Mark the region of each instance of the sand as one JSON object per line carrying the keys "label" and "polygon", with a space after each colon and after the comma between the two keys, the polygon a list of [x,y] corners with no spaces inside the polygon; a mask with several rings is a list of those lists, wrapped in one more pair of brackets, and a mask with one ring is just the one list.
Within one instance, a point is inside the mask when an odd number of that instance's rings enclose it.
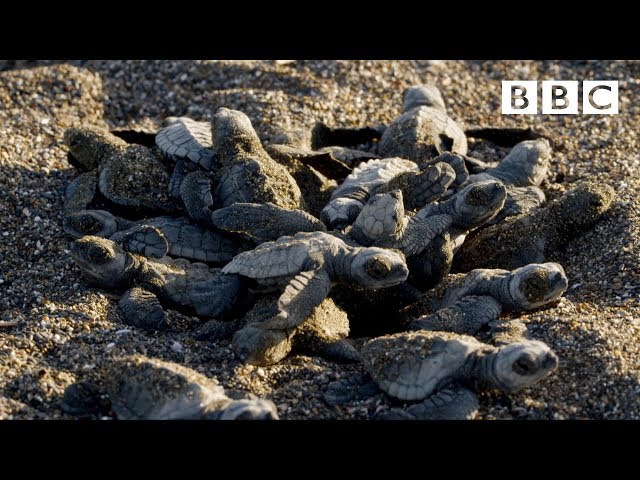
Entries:
{"label": "sand", "polygon": [[[466,128],[477,126],[533,127],[554,138],[553,162],[543,187],[552,199],[580,178],[595,178],[612,186],[618,194],[613,209],[589,232],[571,243],[559,258],[569,277],[569,291],[554,307],[522,316],[533,337],[547,342],[560,357],[560,369],[539,384],[515,395],[482,394],[480,419],[640,419],[640,212],[639,207],[640,185],[637,131],[640,121],[640,107],[636,101],[640,88],[640,62],[418,61],[297,61],[289,64],[272,61],[158,61],[0,62],[0,419],[42,419],[71,418],[58,407],[64,387],[77,380],[91,380],[105,363],[123,354],[138,353],[184,364],[218,380],[226,388],[244,388],[274,400],[282,419],[367,419],[393,402],[382,394],[344,407],[328,407],[321,398],[329,382],[362,370],[356,365],[339,365],[315,356],[293,355],[271,368],[241,365],[226,342],[198,342],[191,337],[198,320],[172,311],[170,317],[184,327],[181,333],[150,333],[122,324],[114,308],[118,294],[86,287],[68,253],[68,239],[60,227],[64,186],[79,173],[68,163],[62,139],[65,128],[87,124],[157,130],[167,115],[186,115],[198,120],[208,120],[220,105],[245,111],[264,142],[285,127],[311,127],[317,119],[338,127],[390,122],[400,111],[402,89],[417,83],[433,82],[441,89],[451,116]],[[504,79],[611,79],[620,81],[620,115],[504,116],[500,114],[500,81]],[[471,143],[471,154],[487,160],[501,158],[507,150],[477,148]]]}

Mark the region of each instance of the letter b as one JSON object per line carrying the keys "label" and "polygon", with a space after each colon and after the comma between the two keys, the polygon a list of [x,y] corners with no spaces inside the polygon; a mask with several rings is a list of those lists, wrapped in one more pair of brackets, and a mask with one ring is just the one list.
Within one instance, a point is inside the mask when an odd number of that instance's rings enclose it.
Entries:
{"label": "letter b", "polygon": [[502,114],[537,114],[537,81],[502,81]]}
{"label": "letter b", "polygon": [[578,114],[578,81],[558,81],[553,80],[542,82],[542,114]]}

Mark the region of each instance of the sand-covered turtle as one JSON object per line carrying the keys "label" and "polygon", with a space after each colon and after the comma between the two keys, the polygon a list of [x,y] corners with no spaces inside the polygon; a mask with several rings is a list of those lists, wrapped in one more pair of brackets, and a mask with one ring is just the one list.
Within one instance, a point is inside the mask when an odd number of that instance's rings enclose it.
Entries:
{"label": "sand-covered turtle", "polygon": [[497,320],[503,312],[516,312],[536,309],[558,300],[567,289],[568,281],[562,266],[556,263],[530,264],[511,271],[498,269],[477,269],[464,274],[456,274],[450,275],[433,289],[426,293],[419,301],[404,309],[402,313],[403,323],[408,324],[410,329],[442,330],[468,334],[475,334],[490,323]]}
{"label": "sand-covered turtle", "polygon": [[477,268],[502,268],[511,269],[520,267],[529,263],[542,262],[558,259],[560,254],[567,243],[595,224],[612,205],[616,193],[610,186],[594,181],[584,181],[576,184],[559,198],[532,212],[484,229],[464,243],[454,260],[453,271],[466,271]]}
{"label": "sand-covered turtle", "polygon": [[261,244],[253,250],[241,253],[222,269],[223,273],[240,275],[251,278],[264,287],[284,287],[284,291],[278,300],[278,314],[262,323],[263,328],[282,330],[292,329],[303,322],[311,313],[327,296],[333,283],[350,282],[369,289],[378,289],[396,285],[406,280],[408,272],[403,254],[397,251],[371,247],[366,248],[351,246],[335,236],[324,232],[303,233],[282,237],[275,241]]}
{"label": "sand-covered turtle", "polygon": [[[169,174],[162,158],[151,149],[141,145],[129,144],[106,130],[96,127],[84,127],[80,128],[70,128],[65,131],[64,138],[75,164],[88,171],[97,169],[96,174],[89,173],[81,178],[84,183],[97,177],[97,188],[83,184],[81,190],[86,194],[83,198],[88,199],[88,193],[93,187],[93,193],[98,192],[106,199],[121,207],[128,207],[143,211],[160,211],[169,212],[174,211],[175,207],[168,194]],[[77,185],[68,191],[68,196],[81,187]]]}
{"label": "sand-covered turtle", "polygon": [[429,160],[444,152],[450,152],[465,155],[467,151],[467,139],[461,127],[452,119],[448,116],[443,98],[438,88],[433,85],[425,84],[408,88],[403,95],[403,101],[402,114],[391,122],[383,132],[378,147],[378,154],[383,157],[399,157],[415,161],[422,161]]}
{"label": "sand-covered turtle", "polygon": [[386,158],[367,161],[361,164],[333,191],[330,201],[321,212],[321,219],[332,229],[343,228],[351,224],[355,219],[371,196],[400,188],[403,192],[407,209],[417,209],[439,198],[443,194],[456,178],[455,172],[451,166],[442,162],[429,166],[422,170],[414,162],[400,158]]}
{"label": "sand-covered turtle", "polygon": [[92,284],[106,288],[127,290],[118,304],[126,323],[149,329],[164,329],[168,327],[166,315],[162,307],[161,302],[171,306],[194,310],[198,315],[208,317],[217,317],[229,311],[233,305],[241,290],[241,278],[237,275],[223,274],[220,269],[209,267],[202,263],[192,263],[183,259],[171,259],[167,257],[160,260],[154,260],[135,254],[123,251],[119,245],[110,240],[94,236],[85,236],[72,242],[70,249],[72,257],[84,275]]}
{"label": "sand-covered turtle", "polygon": [[74,383],[65,390],[62,403],[63,410],[76,415],[93,413],[101,409],[99,402],[101,396],[106,395],[110,408],[118,420],[278,420],[277,410],[273,402],[247,394],[242,399],[232,398],[215,379],[211,379],[191,369],[178,364],[138,355],[131,355],[112,360],[103,368],[96,383],[82,382]]}
{"label": "sand-covered turtle", "polygon": [[358,352],[347,338],[349,334],[349,321],[346,313],[329,298],[324,299],[312,312],[304,322],[290,331],[262,327],[263,322],[267,322],[279,313],[278,296],[270,295],[260,299],[244,318],[245,325],[233,334],[232,349],[244,362],[256,365],[268,365],[277,363],[292,351],[319,355],[337,361],[357,361],[359,357]]}
{"label": "sand-covered turtle", "polygon": [[[470,336],[444,332],[416,331],[381,337],[367,342],[360,351],[364,368],[378,386],[387,394],[400,400],[420,402],[403,409],[395,408],[379,416],[386,419],[472,419],[478,408],[478,400],[474,392],[488,390],[511,392],[530,386],[544,378],[558,367],[558,358],[548,346],[540,341],[526,340],[497,347],[483,343]],[[338,382],[330,385],[328,393],[336,398],[345,385]]]}
{"label": "sand-covered turtle", "polygon": [[110,239],[119,244],[127,251],[151,257],[161,258],[165,255],[213,263],[227,263],[244,248],[242,243],[222,233],[201,227],[183,217],[177,218],[165,216],[148,218],[137,221],[131,221],[114,215],[104,210],[81,210],[65,216],[63,224],[66,233],[76,239],[86,235],[92,235]]}

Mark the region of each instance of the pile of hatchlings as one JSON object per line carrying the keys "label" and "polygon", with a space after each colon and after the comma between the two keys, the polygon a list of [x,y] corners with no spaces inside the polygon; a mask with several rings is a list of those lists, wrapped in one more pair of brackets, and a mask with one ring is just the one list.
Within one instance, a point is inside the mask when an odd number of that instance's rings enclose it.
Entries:
{"label": "pile of hatchlings", "polygon": [[[245,113],[220,107],[210,123],[172,116],[157,134],[123,130],[111,132],[91,126],[66,130],[69,159],[82,173],[65,190],[64,231],[73,238],[71,256],[90,285],[122,293],[117,307],[123,321],[136,328],[162,332],[173,328],[164,308],[180,310],[202,319],[197,338],[205,341],[228,339],[239,360],[254,365],[273,365],[298,350],[339,362],[360,362],[366,374],[352,375],[329,384],[323,399],[330,405],[342,405],[382,393],[403,402],[377,416],[386,419],[472,419],[479,407],[477,392],[491,390],[514,392],[540,381],[555,371],[560,360],[548,345],[531,337],[517,312],[543,308],[558,301],[569,285],[562,266],[552,261],[568,242],[592,226],[613,203],[613,189],[598,182],[581,181],[551,202],[540,187],[553,156],[552,141],[533,130],[485,128],[465,132],[448,115],[439,90],[430,84],[406,89],[401,114],[389,124],[336,129],[318,122],[313,129],[283,132],[264,147]],[[105,367],[101,382],[72,384],[65,392],[63,406],[67,412],[79,415],[96,410],[106,398],[117,419],[278,419],[274,403],[247,392],[225,391],[216,380],[177,364],[137,355],[118,358]],[[512,148],[506,157],[489,163],[467,156],[467,135]]]}

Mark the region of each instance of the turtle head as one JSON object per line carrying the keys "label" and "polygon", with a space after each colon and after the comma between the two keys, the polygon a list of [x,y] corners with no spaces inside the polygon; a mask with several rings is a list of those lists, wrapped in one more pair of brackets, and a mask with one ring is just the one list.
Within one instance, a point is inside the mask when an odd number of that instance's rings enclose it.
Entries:
{"label": "turtle head", "polygon": [[230,109],[221,106],[217,111],[212,120],[212,136],[213,150],[220,153],[223,158],[228,155],[233,155],[242,152],[251,154],[263,150],[258,136],[254,129],[248,116],[242,112]]}
{"label": "turtle head", "polygon": [[363,203],[359,200],[348,198],[337,198],[330,201],[323,209],[321,213],[321,220],[331,229],[343,229],[350,225],[357,217],[363,208]]}
{"label": "turtle head", "polygon": [[113,148],[124,147],[128,145],[125,141],[117,137],[106,130],[98,127],[89,126],[80,128],[68,128],[64,134],[64,141],[69,148],[69,152],[75,161],[84,169],[90,170],[98,166],[105,158],[111,154]]}
{"label": "turtle head", "polygon": [[465,230],[476,228],[483,224],[495,216],[503,207],[507,194],[506,188],[502,183],[495,181],[483,181],[470,184],[457,194],[455,200],[455,210],[457,214],[456,225]]}
{"label": "turtle head", "polygon": [[534,309],[556,300],[565,292],[568,286],[568,281],[562,266],[556,263],[545,263],[543,264],[528,264],[511,272],[512,277],[509,283],[509,292],[514,304],[518,306],[518,309],[529,310]]}
{"label": "turtle head", "polygon": [[428,84],[419,85],[411,87],[405,90],[403,96],[403,112],[406,112],[414,108],[421,106],[425,106],[435,108],[446,112],[446,107],[440,91],[436,86]]}
{"label": "turtle head", "polygon": [[517,144],[505,158],[501,161],[496,169],[506,178],[515,186],[539,186],[546,176],[548,169],[552,151],[549,141],[543,138],[534,140],[524,141]]}
{"label": "turtle head", "polygon": [[131,255],[124,252],[117,244],[110,240],[94,236],[85,236],[72,242],[70,249],[71,255],[89,281],[95,284],[103,286],[112,287],[118,285],[123,280],[130,265],[129,256]]}
{"label": "turtle head", "polygon": [[396,250],[373,247],[361,249],[354,257],[351,264],[351,277],[361,286],[368,289],[374,289],[390,287],[401,283],[407,279],[408,275],[408,269],[404,255],[400,251]]}
{"label": "turtle head", "polygon": [[381,242],[397,235],[401,229],[404,217],[404,205],[402,191],[397,189],[387,193],[374,195],[364,207],[354,222],[354,228],[370,242],[369,244],[382,244]]}
{"label": "turtle head", "polygon": [[102,210],[82,210],[70,214],[65,217],[63,223],[65,232],[75,238],[80,238],[86,235],[92,235],[105,238],[113,235],[118,229],[118,225],[114,216],[109,212]]}
{"label": "turtle head", "polygon": [[219,418],[221,420],[279,420],[275,404],[269,400],[261,399],[252,399],[250,400],[244,399],[231,402],[222,412]]}
{"label": "turtle head", "polygon": [[493,359],[491,376],[495,387],[507,392],[521,389],[536,383],[558,367],[558,357],[544,342],[530,340],[523,340],[523,341],[509,344],[498,349]]}

